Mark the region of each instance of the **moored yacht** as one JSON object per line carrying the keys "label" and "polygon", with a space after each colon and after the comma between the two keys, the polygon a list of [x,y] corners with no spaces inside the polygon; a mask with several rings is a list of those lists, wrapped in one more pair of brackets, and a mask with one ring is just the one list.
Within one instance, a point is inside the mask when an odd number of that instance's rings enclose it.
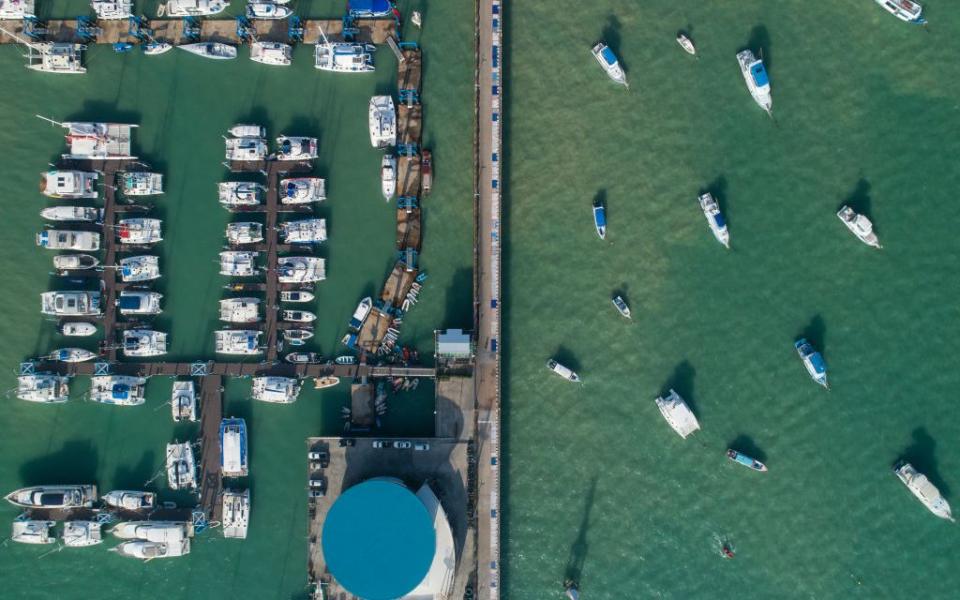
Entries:
{"label": "moored yacht", "polygon": [[248,19],[274,20],[285,19],[292,15],[293,11],[287,6],[268,0],[250,0],[247,4],[245,14]]}
{"label": "moored yacht", "polygon": [[263,229],[263,224],[256,222],[235,222],[227,225],[226,232],[226,237],[229,244],[238,245],[257,243],[264,240]]}
{"label": "moored yacht", "polygon": [[72,170],[52,170],[45,173],[41,178],[40,189],[44,195],[52,198],[71,199],[93,199],[98,197],[97,181],[99,177],[98,173]]}
{"label": "moored yacht", "polygon": [[91,508],[97,499],[97,489],[95,485],[43,485],[22,488],[9,493],[5,497],[11,504],[24,508],[55,509]]}
{"label": "moored yacht", "polygon": [[224,537],[246,539],[250,514],[250,490],[237,491],[228,489],[223,491],[222,502],[222,528]]}
{"label": "moored yacht", "polygon": [[237,47],[228,44],[216,42],[200,42],[176,46],[179,48],[196,55],[206,58],[216,60],[224,60],[235,59],[237,56]]}
{"label": "moored yacht", "polygon": [[326,199],[325,192],[325,180],[321,178],[311,177],[300,177],[296,178],[280,179],[280,200],[282,204],[302,204],[322,201]]}
{"label": "moored yacht", "polygon": [[91,255],[85,254],[66,254],[54,256],[53,261],[54,268],[62,272],[73,270],[85,270],[95,268],[99,263],[99,259]]}
{"label": "moored yacht", "polygon": [[921,25],[926,23],[926,19],[922,15],[922,6],[911,0],[874,0],[888,12],[901,20],[909,23]]}
{"label": "moored yacht", "polygon": [[17,398],[26,401],[40,403],[59,403],[66,402],[69,398],[68,377],[50,374],[35,374],[18,376],[18,385],[16,393]]}
{"label": "moored yacht", "polygon": [[42,248],[54,250],[95,251],[99,250],[100,246],[100,234],[95,232],[66,230],[49,229],[36,234],[36,245]]}
{"label": "moored yacht", "polygon": [[271,42],[255,41],[250,46],[250,59],[255,62],[273,66],[289,66],[292,62],[292,48],[290,45],[277,42]]}
{"label": "moored yacht", "polygon": [[191,442],[166,444],[166,469],[168,488],[175,490],[191,490],[197,487],[197,477],[195,459]]}
{"label": "moored yacht", "polygon": [[249,182],[219,182],[218,189],[219,202],[226,207],[241,206],[255,206],[261,204],[266,188],[261,184]]}
{"label": "moored yacht", "polygon": [[599,237],[605,240],[606,230],[606,225],[605,208],[603,204],[600,200],[596,200],[593,205],[592,209],[595,228]]}
{"label": "moored yacht", "polygon": [[857,213],[850,207],[845,205],[838,211],[837,216],[854,235],[864,243],[874,248],[881,249],[882,247],[876,234],[873,229],[872,223],[869,218],[862,214]]}
{"label": "moored yacht", "polygon": [[370,312],[373,304],[372,297],[369,296],[362,299],[355,310],[350,320],[349,327],[356,329],[360,329]]}
{"label": "moored yacht", "polygon": [[326,71],[345,73],[366,73],[375,71],[373,55],[375,48],[373,44],[340,42],[336,43],[317,43],[315,50],[315,68]]}
{"label": "moored yacht", "polygon": [[62,74],[84,74],[86,70],[82,63],[82,54],[86,47],[82,44],[63,42],[25,42],[28,50],[25,56],[28,60],[26,67],[30,69],[42,72]]}
{"label": "moored yacht", "polygon": [[102,531],[102,524],[96,521],[82,520],[68,521],[64,522],[63,542],[65,547],[87,547],[99,544],[103,542]]}
{"label": "moored yacht", "polygon": [[121,179],[121,190],[124,195],[129,196],[143,196],[158,195],[163,193],[163,175],[159,173],[140,171],[122,173]]}
{"label": "moored yacht", "polygon": [[248,445],[246,424],[243,418],[223,418],[219,429],[221,469],[222,475],[229,477],[240,477],[248,475]]}
{"label": "moored yacht", "polygon": [[115,304],[122,315],[156,315],[162,313],[161,302],[163,295],[158,292],[126,289],[121,291]]}
{"label": "moored yacht", "polygon": [[275,156],[278,161],[299,161],[316,159],[318,155],[317,152],[317,138],[297,136],[287,136],[281,135],[276,140],[278,150]]}
{"label": "moored yacht", "polygon": [[170,0],[158,8],[158,16],[178,17],[199,16],[209,16],[217,14],[223,11],[229,6],[229,2],[225,2],[221,0]]}
{"label": "moored yacht", "polygon": [[147,510],[155,508],[156,503],[156,495],[150,492],[127,490],[113,490],[102,496],[101,500],[110,507],[131,511]]}
{"label": "moored yacht", "polygon": [[319,353],[313,352],[296,352],[288,354],[284,357],[285,361],[292,364],[320,364],[324,358]]}
{"label": "moored yacht", "polygon": [[132,8],[133,4],[132,0],[91,0],[91,7],[96,14],[98,20],[112,20],[127,19],[132,16]]}
{"label": "moored yacht", "polygon": [[396,192],[397,174],[397,160],[394,155],[388,153],[382,158],[381,165],[381,190],[384,197],[388,203]]}
{"label": "moored yacht", "polygon": [[748,49],[740,52],[736,55],[737,61],[749,91],[755,102],[769,114],[772,114],[772,101],[771,88],[767,72],[761,59],[756,58],[752,51]]}
{"label": "moored yacht", "polygon": [[56,350],[47,355],[47,360],[74,363],[84,362],[95,359],[98,355],[90,350],[79,348],[65,348]]}
{"label": "moored yacht", "polygon": [[91,207],[69,206],[54,206],[40,210],[40,216],[46,220],[55,221],[95,222],[99,222],[103,216],[103,210]]}
{"label": "moored yacht", "polygon": [[58,316],[98,316],[102,315],[100,303],[102,295],[98,292],[74,291],[53,291],[41,293],[41,310],[42,314]]}
{"label": "moored yacht", "polygon": [[623,298],[619,295],[615,295],[612,299],[613,304],[619,313],[627,319],[631,319],[631,312],[629,307]]}
{"label": "moored yacht", "polygon": [[305,341],[313,338],[314,334],[310,329],[300,328],[298,329],[284,329],[281,334],[283,340],[293,346],[299,346],[304,345]]}
{"label": "moored yacht", "polygon": [[303,256],[294,256],[290,257],[281,257],[278,262],[278,279],[280,283],[308,283],[321,281],[325,279],[325,264],[324,259],[315,257]]}
{"label": "moored yacht", "polygon": [[55,521],[32,520],[26,519],[13,521],[12,526],[11,541],[28,544],[50,544],[56,542],[56,535],[53,529],[56,524]]}
{"label": "moored yacht", "polygon": [[916,498],[920,500],[929,511],[941,518],[954,521],[949,504],[941,494],[937,487],[932,484],[926,476],[918,472],[909,462],[902,461],[895,464],[894,471],[897,476],[907,487]]}
{"label": "moored yacht", "polygon": [[96,333],[97,329],[95,325],[90,323],[75,321],[69,321],[61,324],[58,328],[59,333],[68,337],[85,337],[93,335]]}
{"label": "moored yacht", "polygon": [[664,418],[674,431],[680,435],[684,439],[694,432],[700,429],[700,425],[694,414],[684,400],[672,388],[667,398],[661,397],[656,398],[656,403],[660,411]]}
{"label": "moored yacht", "polygon": [[625,73],[613,51],[602,41],[594,45],[592,49],[592,53],[598,62],[607,74],[610,79],[619,84],[628,87]]}
{"label": "moored yacht", "polygon": [[266,138],[266,128],[262,126],[253,124],[235,124],[228,131],[229,135],[239,138]]}
{"label": "moored yacht", "polygon": [[66,160],[118,160],[137,159],[131,154],[132,138],[132,130],[138,125],[100,122],[60,122],[44,117],[40,118],[67,130],[66,140],[69,148],[69,152],[60,156]]}
{"label": "moored yacht", "polygon": [[286,310],[281,311],[280,317],[283,321],[303,323],[309,323],[315,321],[317,317],[314,313],[307,311],[286,309]]}
{"label": "moored yacht", "polygon": [[224,299],[219,301],[219,317],[221,321],[236,323],[251,323],[260,321],[259,309],[260,299],[253,297],[243,297]]}
{"label": "moored yacht", "polygon": [[225,251],[220,253],[220,274],[223,275],[237,277],[246,277],[254,275],[257,273],[256,259],[259,254],[258,252],[234,251]]}
{"label": "moored yacht", "polygon": [[280,225],[280,235],[283,243],[292,244],[310,244],[323,242],[327,240],[327,236],[325,219],[305,219],[307,220],[289,221],[285,222]]}
{"label": "moored yacht", "polygon": [[259,342],[261,332],[257,330],[219,330],[215,332],[215,338],[216,352],[220,354],[237,355],[252,355],[262,353],[262,349]]}
{"label": "moored yacht", "polygon": [[185,521],[140,520],[142,521],[128,521],[119,523],[112,528],[110,533],[119,539],[136,539],[154,542],[171,543],[177,543],[194,535],[194,528],[193,523]]}
{"label": "moored yacht", "polygon": [[162,241],[161,228],[161,220],[153,218],[132,218],[119,220],[117,224],[117,240],[120,244],[141,245],[150,245]]}
{"label": "moored yacht", "polygon": [[153,357],[163,355],[167,353],[167,343],[168,333],[146,329],[128,329],[123,332],[122,349],[123,354],[128,357]]}
{"label": "moored yacht", "polygon": [[817,383],[824,387],[829,389],[827,378],[827,369],[826,364],[821,354],[804,338],[800,338],[795,343],[795,347],[810,377]]}
{"label": "moored yacht", "polygon": [[119,263],[119,273],[122,281],[128,283],[142,282],[154,280],[160,277],[159,257],[151,255],[138,255],[121,259]]}
{"label": "moored yacht", "polygon": [[383,148],[396,145],[397,123],[397,115],[392,96],[383,95],[370,98],[368,110],[368,126],[371,145],[375,148]]}
{"label": "moored yacht", "polygon": [[732,449],[727,449],[726,454],[727,458],[736,463],[759,472],[766,472],[767,468],[765,464],[751,457]]}
{"label": "moored yacht", "polygon": [[90,397],[91,401],[107,404],[122,406],[135,406],[144,404],[145,398],[146,378],[121,375],[92,376],[91,381]]}
{"label": "moored yacht", "polygon": [[295,378],[272,376],[262,376],[253,378],[251,395],[254,400],[283,404],[288,404],[296,401],[301,387],[299,381]]}
{"label": "moored yacht", "polygon": [[179,380],[173,383],[171,394],[171,409],[174,422],[181,422],[186,421],[193,422],[198,420],[197,407],[197,400],[194,382],[190,380],[183,381]]}
{"label": "moored yacht", "polygon": [[34,0],[0,0],[0,19],[7,20],[18,20],[35,16],[35,5]]}
{"label": "moored yacht", "polygon": [[176,543],[170,543],[154,542],[142,540],[131,540],[122,543],[108,550],[116,552],[122,556],[140,559],[146,562],[159,558],[177,557],[189,554],[190,550],[190,539],[184,539]]}
{"label": "moored yacht", "polygon": [[718,203],[709,191],[697,197],[704,215],[713,234],[717,241],[721,243],[724,247],[729,249],[729,236],[728,229]]}
{"label": "moored yacht", "polygon": [[300,303],[309,302],[314,299],[314,294],[308,291],[297,290],[280,291],[280,301],[285,302]]}
{"label": "moored yacht", "polygon": [[225,155],[227,160],[236,161],[259,161],[264,160],[267,156],[268,150],[265,138],[258,136],[236,136],[234,137],[225,137]]}
{"label": "moored yacht", "polygon": [[546,367],[551,371],[566,380],[572,382],[579,383],[581,380],[577,373],[553,359],[549,359],[546,363]]}

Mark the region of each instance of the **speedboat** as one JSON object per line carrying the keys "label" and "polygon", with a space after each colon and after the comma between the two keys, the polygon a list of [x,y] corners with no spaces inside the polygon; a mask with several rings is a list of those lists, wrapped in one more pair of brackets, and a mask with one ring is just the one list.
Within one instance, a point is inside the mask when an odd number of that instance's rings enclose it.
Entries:
{"label": "speedboat", "polygon": [[324,242],[327,238],[325,219],[305,219],[307,220],[290,221],[282,223],[279,228],[281,237],[284,243],[291,244],[308,244]]}
{"label": "speedboat", "polygon": [[247,137],[250,138],[266,138],[266,128],[260,125],[248,124],[236,124],[229,129],[228,132],[231,136],[239,138]]}
{"label": "speedboat", "polygon": [[285,136],[281,135],[275,140],[279,149],[276,154],[276,159],[282,161],[294,161],[311,160],[317,158],[317,138],[294,136]]}
{"label": "speedboat", "polygon": [[182,521],[140,520],[142,521],[129,521],[119,523],[111,529],[110,533],[119,539],[138,539],[152,542],[171,543],[178,543],[194,535],[194,526],[192,522]]}
{"label": "speedboat", "polygon": [[75,199],[94,199],[98,197],[97,181],[99,177],[98,173],[72,170],[52,170],[47,172],[41,177],[40,190],[44,195],[52,198]]}
{"label": "speedboat", "polygon": [[391,154],[387,154],[382,158],[381,165],[381,187],[382,193],[386,201],[389,202],[395,193],[397,180],[397,160],[395,156]]}
{"label": "speedboat", "polygon": [[66,402],[69,398],[68,377],[51,374],[35,374],[18,376],[18,386],[16,392],[16,397],[24,401],[53,404]]}
{"label": "speedboat", "polygon": [[97,20],[112,20],[127,19],[132,16],[132,8],[133,4],[132,0],[91,0],[91,7],[96,14]]}
{"label": "speedboat", "polygon": [[116,305],[119,311],[123,315],[156,315],[162,313],[161,302],[163,295],[157,292],[151,291],[129,290],[122,290],[119,295],[116,301]]}
{"label": "speedboat", "polygon": [[368,111],[368,123],[370,140],[373,148],[383,148],[396,145],[397,125],[397,115],[392,97],[386,95],[374,96],[370,99]]}
{"label": "speedboat", "polygon": [[694,45],[692,41],[686,34],[682,32],[678,32],[676,39],[677,43],[690,55],[696,55],[696,50]]}
{"label": "speedboat", "polygon": [[63,542],[65,547],[87,547],[99,544],[103,542],[102,531],[102,523],[96,521],[82,520],[68,521],[64,522]]}
{"label": "speedboat", "polygon": [[248,489],[241,492],[227,489],[223,491],[221,525],[224,537],[246,539],[250,514],[250,493]]}
{"label": "speedboat", "polygon": [[108,550],[116,552],[122,556],[140,559],[146,562],[158,558],[177,557],[189,554],[190,550],[190,539],[183,539],[182,541],[172,544],[139,540],[132,540],[124,542]]}
{"label": "speedboat", "polygon": [[130,357],[149,357],[160,356],[167,353],[167,333],[148,329],[128,329],[123,332],[122,346],[122,350],[125,356]]}
{"label": "speedboat", "polygon": [[237,355],[252,355],[262,353],[262,349],[259,343],[259,339],[261,332],[257,330],[219,330],[215,332],[215,338],[216,352],[220,354]]}
{"label": "speedboat", "polygon": [[116,490],[108,492],[100,498],[107,506],[124,510],[134,511],[154,509],[156,503],[156,495],[151,492],[124,490]]}
{"label": "speedboat", "polygon": [[322,201],[326,199],[325,192],[325,180],[321,178],[311,177],[302,177],[298,178],[289,178],[280,180],[280,202],[283,204],[303,204]]}
{"label": "speedboat", "polygon": [[612,299],[612,303],[621,315],[631,320],[631,312],[629,307],[626,303],[624,299],[619,295],[615,295]]}
{"label": "speedboat", "polygon": [[290,45],[277,42],[271,42],[255,41],[250,46],[250,59],[255,62],[273,66],[289,66],[292,62],[292,48]]}
{"label": "speedboat", "polygon": [[128,124],[97,122],[58,122],[44,117],[40,118],[68,130],[66,139],[70,152],[60,155],[67,160],[122,160],[137,159],[131,154],[132,138],[132,131],[138,125]]}
{"label": "speedboat", "polygon": [[922,7],[917,3],[910,0],[874,0],[888,12],[901,20],[909,23],[921,25],[926,23],[926,19],[922,15]]}
{"label": "speedboat", "polygon": [[237,48],[231,45],[217,42],[199,42],[189,44],[179,45],[178,48],[205,58],[217,60],[224,60],[235,59],[237,56]]}
{"label": "speedboat", "polygon": [[721,243],[724,247],[729,249],[729,235],[723,214],[721,212],[718,204],[711,193],[707,192],[698,197],[699,203],[710,228],[717,241]]}
{"label": "speedboat", "polygon": [[55,221],[99,222],[102,218],[103,214],[102,209],[89,207],[69,206],[56,206],[46,208],[40,211],[40,216],[45,219]]}
{"label": "speedboat", "polygon": [[315,298],[314,294],[308,291],[290,290],[292,291],[280,291],[280,301],[285,302],[302,303],[311,301]]}
{"label": "speedboat", "polygon": [[225,418],[221,420],[219,431],[220,449],[220,464],[222,476],[237,477],[247,476],[248,471],[247,431],[244,418]]}
{"label": "speedboat", "polygon": [[90,350],[79,348],[65,348],[52,351],[46,358],[49,360],[71,363],[84,362],[95,359],[98,355]]}
{"label": "speedboat", "polygon": [[577,373],[553,359],[549,359],[546,363],[546,367],[551,371],[568,381],[577,383],[581,382],[581,380]]}
{"label": "speedboat", "polygon": [[229,6],[229,2],[225,2],[221,0],[170,0],[158,8],[158,16],[166,16],[174,18],[193,16],[194,17],[215,15],[223,11]]}
{"label": "speedboat", "polygon": [[241,277],[254,276],[257,272],[256,259],[259,253],[257,252],[235,251],[225,251],[220,253],[220,274],[228,276]]}
{"label": "speedboat", "polygon": [[332,43],[318,43],[315,48],[315,68],[326,71],[345,73],[366,73],[375,71],[373,55],[376,49],[373,44],[344,42]]}
{"label": "speedboat", "polygon": [[762,60],[755,57],[750,49],[739,52],[736,56],[739,66],[747,86],[755,102],[770,115],[772,110],[772,99],[770,82]]}
{"label": "speedboat", "polygon": [[95,325],[91,323],[81,322],[68,322],[61,324],[58,328],[58,330],[62,335],[70,337],[85,337],[93,335],[96,333],[97,329]]}
{"label": "speedboat", "polygon": [[36,234],[36,245],[42,248],[56,250],[95,251],[99,250],[100,246],[100,234],[95,232],[49,229]]}
{"label": "speedboat", "polygon": [[100,303],[102,295],[98,292],[74,291],[53,291],[41,293],[41,310],[42,314],[58,316],[100,316],[102,313]]}
{"label": "speedboat", "polygon": [[238,245],[256,243],[260,242],[264,240],[263,229],[263,224],[256,222],[237,222],[228,224],[226,231],[226,238],[230,244]]}
{"label": "speedboat", "polygon": [[882,247],[879,242],[878,238],[873,229],[872,222],[864,215],[856,213],[851,207],[844,205],[837,214],[840,219],[853,234],[864,243],[874,248],[881,249]]}
{"label": "speedboat", "polygon": [[672,389],[666,398],[662,397],[657,398],[656,403],[662,415],[669,425],[684,439],[700,428],[698,420],[681,396]]}
{"label": "speedboat", "polygon": [[197,400],[194,382],[189,380],[183,381],[177,381],[173,382],[170,405],[174,422],[191,421],[189,422],[198,421],[197,410]]}
{"label": "speedboat", "polygon": [[0,0],[0,19],[7,20],[21,20],[27,17],[35,17],[35,9],[34,0]]}
{"label": "speedboat", "polygon": [[163,194],[163,175],[159,173],[147,172],[137,172],[126,172],[122,174],[121,181],[121,191],[126,196],[146,196]]}
{"label": "speedboat", "polygon": [[293,11],[288,7],[274,2],[262,0],[252,0],[247,4],[245,14],[248,19],[278,20],[287,18],[292,15]]}
{"label": "speedboat", "polygon": [[249,182],[220,182],[218,185],[219,202],[223,205],[228,207],[233,206],[255,206],[261,203],[266,188],[261,184]]}
{"label": "speedboat", "polygon": [[95,376],[91,378],[90,400],[96,402],[121,406],[135,406],[144,404],[147,378],[121,375],[107,375],[105,376]]}
{"label": "speedboat", "polygon": [[282,335],[283,340],[290,344],[292,346],[299,346],[304,345],[305,341],[313,338],[314,334],[310,329],[289,329],[283,330]]}
{"label": "speedboat", "polygon": [[370,312],[373,304],[372,298],[368,296],[362,299],[355,310],[350,320],[349,327],[356,329],[360,329]]}
{"label": "speedboat", "polygon": [[12,531],[10,539],[15,542],[29,544],[50,544],[56,542],[56,535],[53,529],[56,524],[56,521],[28,520],[14,520],[12,526]]}
{"label": "speedboat", "polygon": [[149,245],[162,241],[161,228],[161,220],[152,218],[133,218],[119,220],[117,226],[117,241],[121,244],[144,245]]}
{"label": "speedboat", "polygon": [[592,47],[592,52],[598,62],[610,78],[616,83],[628,87],[625,73],[612,50],[603,42],[599,42]]}
{"label": "speedboat", "polygon": [[253,297],[244,297],[224,299],[219,301],[219,318],[223,321],[235,323],[251,323],[260,321],[259,309],[260,299]]}
{"label": "speedboat", "polygon": [[803,363],[811,378],[817,383],[828,389],[826,364],[821,354],[804,338],[800,338],[795,343],[795,347]]}
{"label": "speedboat", "polygon": [[154,280],[160,277],[159,257],[151,255],[138,255],[121,259],[119,263],[119,272],[122,281],[128,283],[149,281]]}
{"label": "speedboat", "polygon": [[97,499],[97,487],[93,485],[42,485],[18,489],[6,495],[5,499],[15,506],[34,509],[60,509],[91,508]]}
{"label": "speedboat", "polygon": [[195,459],[191,442],[167,444],[166,449],[166,462],[165,460],[168,488],[175,490],[192,490],[198,486]]}
{"label": "speedboat", "polygon": [[926,476],[918,472],[909,462],[902,461],[895,464],[894,471],[897,476],[924,505],[929,511],[941,518],[954,521],[948,501],[943,497],[937,487],[932,484]]}
{"label": "speedboat", "polygon": [[324,389],[338,385],[340,382],[340,378],[335,376],[328,376],[322,377],[314,378],[314,389]]}
{"label": "speedboat", "polygon": [[81,270],[86,270],[96,267],[99,263],[99,259],[91,255],[85,254],[71,254],[69,255],[60,255],[54,256],[53,261],[54,266],[58,271]]}
{"label": "speedboat", "polygon": [[606,227],[605,208],[600,200],[594,202],[592,211],[596,230],[598,235],[601,239],[605,239],[606,231]]}
{"label": "speedboat", "polygon": [[564,588],[565,598],[568,600],[579,600],[579,593],[577,585],[572,580],[568,580],[564,582]]}
{"label": "speedboat", "polygon": [[289,309],[281,311],[281,320],[291,322],[307,323],[315,321],[317,317],[314,313],[306,311],[296,310],[290,310]]}
{"label": "speedboat", "polygon": [[86,47],[82,44],[63,42],[26,42],[28,52],[25,56],[28,60],[26,67],[36,71],[61,74],[82,74],[86,72],[86,68],[82,64],[82,54]]}
{"label": "speedboat", "polygon": [[760,472],[767,472],[767,467],[762,462],[732,449],[728,449],[726,452],[726,457],[734,462]]}
{"label": "speedboat", "polygon": [[251,395],[252,399],[267,402],[283,404],[288,404],[296,401],[301,387],[299,382],[296,378],[269,376],[255,377],[253,380]]}
{"label": "speedboat", "polygon": [[281,283],[308,283],[321,281],[325,279],[325,264],[324,259],[315,257],[303,256],[281,257],[278,262],[278,281]]}
{"label": "speedboat", "polygon": [[151,56],[160,55],[172,50],[174,46],[167,42],[152,41],[143,45],[143,51],[145,55]]}
{"label": "speedboat", "polygon": [[285,355],[284,359],[288,362],[294,364],[320,364],[323,360],[320,354],[313,352],[296,352]]}
{"label": "speedboat", "polygon": [[268,150],[265,138],[252,136],[241,136],[237,137],[225,137],[226,159],[233,161],[259,161],[264,160],[267,156]]}

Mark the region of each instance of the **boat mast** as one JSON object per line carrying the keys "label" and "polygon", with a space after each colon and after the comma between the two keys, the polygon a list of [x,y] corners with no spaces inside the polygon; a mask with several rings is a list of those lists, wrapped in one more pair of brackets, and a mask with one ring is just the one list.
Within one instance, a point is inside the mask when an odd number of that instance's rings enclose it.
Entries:
{"label": "boat mast", "polygon": [[324,45],[329,47],[331,45],[327,37],[326,36],[322,26],[318,23],[317,22],[318,29],[320,34],[324,41]]}
{"label": "boat mast", "polygon": [[18,42],[28,47],[28,48],[42,52],[42,47],[38,44],[21,37],[14,33],[0,26],[0,32],[4,33],[11,37]]}
{"label": "boat mast", "polygon": [[64,126],[64,124],[62,123],[38,114],[35,114],[35,116],[54,125],[60,126]]}

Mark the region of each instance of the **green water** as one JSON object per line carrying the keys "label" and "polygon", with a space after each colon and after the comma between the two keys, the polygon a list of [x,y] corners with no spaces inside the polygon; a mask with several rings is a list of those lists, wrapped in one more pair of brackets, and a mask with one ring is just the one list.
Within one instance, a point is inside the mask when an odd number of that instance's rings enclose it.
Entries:
{"label": "green water", "polygon": [[[689,1],[507,2],[506,15],[506,110],[505,395],[504,598],[558,598],[565,575],[580,578],[582,598],[956,598],[957,527],[929,515],[891,473],[890,464],[903,455],[928,474],[955,506],[960,502],[960,424],[956,418],[958,253],[956,208],[958,138],[960,18],[947,0],[924,1],[931,24],[927,31],[899,22],[868,0],[818,3],[748,1],[716,3]],[[746,45],[763,50],[773,86],[775,124],[752,102],[733,58]],[[667,427],[652,400],[670,386],[687,398],[704,428],[685,442]],[[830,368],[832,391],[826,392],[807,378],[791,344],[802,333],[820,347]],[[834,214],[847,201],[872,217],[885,249],[878,252],[856,241]],[[732,250],[715,243],[696,202],[697,191],[710,186],[728,216]],[[588,51],[603,36],[628,67],[629,92],[608,82]],[[763,476],[729,463],[722,452],[733,443],[767,461],[771,472]],[[549,356],[557,356],[585,378],[581,388],[551,376],[542,365]],[[589,204],[598,193],[607,202],[609,233],[604,243],[593,232]],[[682,53],[673,36],[686,27],[699,48],[700,61]],[[633,307],[633,323],[621,319],[609,302],[618,289]],[[720,558],[721,539],[736,547],[736,560]]]}
{"label": "green water", "polygon": [[[64,150],[62,131],[34,118],[35,112],[60,120],[116,120],[140,123],[133,138],[137,155],[165,174],[166,194],[156,201],[154,214],[164,219],[164,241],[157,247],[164,276],[155,288],[165,294],[160,328],[170,332],[170,357],[185,360],[213,355],[212,331],[217,328],[217,300],[225,295],[216,260],[230,215],[216,203],[216,183],[226,179],[221,136],[233,122],[256,122],[267,126],[271,137],[283,133],[318,136],[321,142],[315,172],[327,179],[328,200],[315,211],[328,220],[329,241],[318,251],[327,261],[327,280],[319,284],[313,310],[320,315],[310,349],[333,355],[358,299],[379,289],[394,260],[395,210],[379,195],[379,152],[369,147],[366,122],[368,96],[395,90],[396,60],[385,47],[378,51],[375,76],[336,76],[313,69],[312,47],[297,48],[293,66],[282,70],[252,63],[243,49],[237,61],[207,61],[177,50],[159,57],[114,54],[108,47],[88,51],[86,76],[47,76],[24,70],[17,47],[0,48],[0,148],[0,197],[5,201],[0,237],[3,277],[0,292],[7,316],[0,322],[0,389],[13,389],[17,362],[67,343],[39,313],[38,294],[57,285],[49,275],[52,253],[35,248],[32,235],[43,226],[37,212],[50,204],[37,191],[38,176]],[[231,380],[227,384],[224,414],[246,417],[250,431],[253,516],[247,541],[225,541],[217,532],[197,539],[189,559],[142,564],[107,553],[105,547],[40,556],[48,550],[9,543],[0,548],[0,575],[5,597],[28,598],[196,598],[292,598],[305,590],[307,540],[304,439],[311,435],[334,434],[341,430],[340,408],[349,400],[347,385],[320,392],[305,388],[295,406],[273,406],[249,401],[249,381]],[[404,322],[402,341],[430,357],[433,328],[470,325],[473,80],[472,11],[468,5],[440,2],[402,4],[403,12],[419,7],[427,23],[438,23],[418,36],[424,48],[424,143],[433,149],[437,175],[433,193],[424,203],[422,266],[430,274],[421,301]],[[165,443],[193,435],[196,427],[173,425],[169,413],[170,379],[151,379],[146,406],[126,409],[75,401],[59,406],[36,406],[10,398],[4,404],[0,442],[0,490],[51,482],[96,482],[102,489],[139,488],[161,468]],[[430,435],[433,430],[433,396],[429,385],[396,400],[383,423],[388,435]],[[338,18],[344,2],[314,2],[297,4],[299,15]],[[87,13],[87,3],[73,0],[45,6],[40,12],[51,18]],[[5,524],[18,513],[8,505],[2,509]],[[71,391],[79,397],[87,382],[74,381]],[[160,491],[165,484],[162,476],[150,486]]]}

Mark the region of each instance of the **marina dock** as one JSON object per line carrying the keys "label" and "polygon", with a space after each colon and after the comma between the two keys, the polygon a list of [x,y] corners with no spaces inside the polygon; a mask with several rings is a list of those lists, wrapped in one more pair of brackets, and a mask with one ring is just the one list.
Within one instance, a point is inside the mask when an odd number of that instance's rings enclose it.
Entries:
{"label": "marina dock", "polygon": [[219,428],[222,417],[222,398],[223,384],[221,375],[209,375],[201,378],[200,393],[201,427],[200,480],[200,504],[210,521],[221,521],[222,502],[220,500],[222,485]]}

